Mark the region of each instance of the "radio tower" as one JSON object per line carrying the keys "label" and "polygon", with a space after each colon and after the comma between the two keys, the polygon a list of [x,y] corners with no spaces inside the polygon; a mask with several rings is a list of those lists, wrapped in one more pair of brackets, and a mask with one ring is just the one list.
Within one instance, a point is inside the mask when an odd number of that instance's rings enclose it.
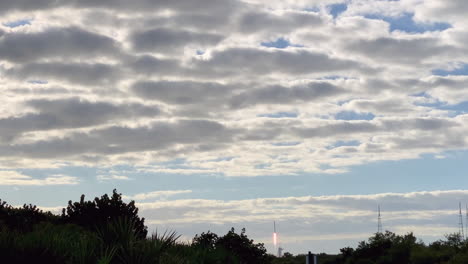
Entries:
{"label": "radio tower", "polygon": [[380,205],[378,205],[378,228],[377,233],[382,233],[382,227],[381,216],[380,209]]}
{"label": "radio tower", "polygon": [[464,234],[464,229],[462,213],[461,208],[461,201],[459,204],[459,234],[461,239],[463,239],[465,237]]}

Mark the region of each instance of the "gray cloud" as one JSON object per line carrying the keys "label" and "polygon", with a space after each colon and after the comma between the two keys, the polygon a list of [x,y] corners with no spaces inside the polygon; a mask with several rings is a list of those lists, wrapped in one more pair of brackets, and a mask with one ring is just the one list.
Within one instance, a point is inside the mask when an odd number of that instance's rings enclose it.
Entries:
{"label": "gray cloud", "polygon": [[382,132],[390,132],[419,130],[433,133],[437,131],[441,131],[455,127],[460,126],[460,124],[454,121],[440,118],[389,118],[385,119],[379,119],[371,121],[332,121],[327,124],[311,128],[303,127],[305,126],[298,127],[294,127],[293,131],[302,137],[308,138],[309,137],[327,137],[346,134],[345,135],[365,133],[363,134]]}
{"label": "gray cloud", "polygon": [[462,0],[442,1],[444,0],[431,0],[424,3],[425,4],[421,4],[416,7],[415,12],[416,17],[424,21],[434,21],[438,22],[442,20],[446,20],[450,21],[457,22],[463,21],[467,17],[465,15],[468,10],[468,4],[466,1]]}
{"label": "gray cloud", "polygon": [[350,60],[335,58],[319,53],[304,50],[290,51],[282,51],[278,50],[272,51],[263,49],[243,48],[232,48],[226,50],[215,52],[210,60],[201,60],[193,61],[192,67],[194,68],[194,72],[205,75],[214,76],[227,76],[235,74],[247,75],[268,74],[292,74],[297,75],[319,73],[328,73],[344,71],[369,71],[365,67],[356,62]]}
{"label": "gray cloud", "polygon": [[21,63],[43,59],[71,58],[75,59],[80,58],[91,58],[103,56],[113,56],[117,55],[119,51],[116,42],[111,38],[74,27],[68,28],[51,28],[42,32],[28,33],[10,33],[6,34],[0,38],[0,57],[9,61]]}
{"label": "gray cloud", "polygon": [[111,84],[121,78],[124,78],[123,73],[124,74],[118,66],[99,63],[64,63],[57,62],[53,63],[38,63],[24,64],[23,66],[10,69],[5,72],[11,77],[14,77],[18,79],[44,79],[48,80],[52,79],[66,81],[72,84],[78,84],[90,86],[97,86],[107,84]]}
{"label": "gray cloud", "polygon": [[[157,100],[170,104],[185,105],[196,105],[196,108],[205,110],[210,109],[238,109],[245,108],[261,104],[288,104],[313,101],[345,93],[345,90],[326,82],[311,82],[300,85],[296,85],[292,87],[277,86],[255,87],[255,85],[237,84],[224,85],[219,83],[200,82],[188,81],[161,81],[157,82],[137,82],[132,86],[132,90],[142,98]],[[197,110],[190,108],[190,111]]]}
{"label": "gray cloud", "polygon": [[389,119],[383,120],[382,125],[386,130],[402,129],[403,130],[415,129],[419,130],[432,131],[448,129],[455,126],[459,126],[460,124],[454,121],[440,118],[407,118],[403,119]]}
{"label": "gray cloud", "polygon": [[15,11],[19,10],[24,11],[29,11],[45,9],[51,8],[59,6],[60,1],[54,0],[39,0],[35,1],[23,0],[5,0],[0,2],[0,13],[5,13],[9,11]]}
{"label": "gray cloud", "polygon": [[195,45],[201,48],[208,46],[215,45],[221,41],[223,37],[219,35],[207,33],[201,33],[163,28],[158,28],[150,30],[144,31],[134,33],[131,37],[131,41],[133,46],[136,51],[153,52],[162,53],[183,52],[182,47],[189,45]]}
{"label": "gray cloud", "polygon": [[133,70],[134,74],[138,74],[147,76],[160,75],[166,75],[177,76],[183,73],[183,70],[181,66],[179,61],[170,59],[161,59],[148,55],[144,55],[146,56],[142,56],[129,59],[126,62],[129,68]]}
{"label": "gray cloud", "polygon": [[76,98],[56,100],[39,99],[28,101],[24,105],[37,109],[38,113],[31,113],[16,117],[12,117],[0,119],[1,136],[6,139],[11,139],[18,136],[23,132],[56,129],[85,127],[103,124],[120,119],[145,117],[153,117],[160,114],[160,110],[156,107],[152,107],[136,104],[128,104],[118,105],[105,102],[93,102],[81,100]]}
{"label": "gray cloud", "polygon": [[218,83],[204,83],[189,81],[162,81],[158,82],[138,82],[133,85],[133,91],[142,98],[158,100],[168,103],[175,104],[203,104],[209,101],[220,100],[231,92],[230,91],[229,87]]}
{"label": "gray cloud", "polygon": [[120,154],[130,152],[163,150],[177,144],[192,144],[201,146],[220,143],[226,143],[231,142],[236,131],[225,127],[219,123],[211,121],[201,120],[182,120],[174,123],[164,122],[154,122],[150,126],[133,128],[120,126],[114,126],[106,128],[93,130],[87,133],[74,133],[65,137],[38,141],[31,144],[20,144],[8,146],[0,146],[0,155],[16,156],[19,155],[34,158],[42,158],[65,157],[87,154]]}
{"label": "gray cloud", "polygon": [[344,93],[345,90],[325,82],[312,82],[307,84],[294,86],[290,88],[279,86],[273,86],[249,90],[233,97],[229,103],[232,108],[238,108],[258,104],[290,104],[300,102],[305,102],[323,99],[324,98],[338,95]]}
{"label": "gray cloud", "polygon": [[[3,23],[28,19],[31,23],[18,27],[2,27],[0,35],[1,80],[0,133],[2,152],[12,154],[19,161],[39,157],[39,150],[48,152],[41,161],[43,165],[61,157],[70,162],[130,160],[136,163],[149,161],[148,155],[176,158],[191,153],[194,159],[229,152],[240,156],[228,164],[223,164],[227,175],[265,175],[294,173],[299,171],[337,173],[345,171],[347,166],[376,160],[414,158],[425,152],[435,153],[465,146],[464,110],[446,110],[438,105],[446,103],[452,105],[468,100],[465,92],[466,76],[432,76],[432,70],[457,68],[466,61],[462,39],[466,37],[464,18],[459,16],[449,19],[452,28],[441,32],[411,33],[388,31],[388,23],[359,16],[372,6],[383,15],[395,15],[414,10],[416,19],[430,12],[421,5],[394,3],[347,3],[349,10],[333,20],[324,1],[312,1],[318,12],[303,9],[311,1],[285,1],[281,3],[260,1],[212,0],[190,1],[138,0],[130,2],[121,0],[9,1],[0,2],[1,12],[6,12]],[[332,120],[342,111],[353,113],[374,113],[376,117],[370,121]],[[270,48],[262,47],[261,42],[274,41],[280,37],[305,47]],[[360,142],[358,146],[325,147],[347,138]],[[190,135],[177,136],[177,129],[200,131]],[[460,2],[454,2],[446,8],[465,8]],[[279,147],[283,142],[301,142],[296,145]],[[428,6],[441,5],[440,0],[431,0]],[[193,118],[193,124],[182,126]],[[200,48],[205,54],[195,53]]]}
{"label": "gray cloud", "polygon": [[347,121],[343,122],[338,122],[313,128],[309,128],[299,127],[293,129],[299,136],[306,138],[315,137],[323,137],[341,135],[345,134],[345,135],[361,133],[374,133],[379,130],[378,126],[374,123],[369,122],[365,121]]}
{"label": "gray cloud", "polygon": [[442,43],[437,39],[433,38],[401,39],[387,37],[383,37],[371,40],[360,40],[347,44],[347,49],[353,52],[357,52],[376,61],[397,62],[405,64],[409,64],[420,63],[425,60],[445,53],[454,48]]}
{"label": "gray cloud", "polygon": [[114,10],[128,10],[144,12],[153,12],[159,10],[170,9],[182,12],[189,12],[208,13],[212,11],[215,12],[226,12],[235,8],[239,5],[237,1],[233,0],[204,0],[196,2],[186,1],[149,0],[138,0],[130,2],[123,0],[39,0],[32,1],[26,0],[3,0],[0,5],[0,9],[2,12],[15,11],[27,11],[42,10],[63,7],[88,8],[102,8]]}
{"label": "gray cloud", "polygon": [[123,0],[75,0],[73,1],[66,1],[63,3],[74,6],[85,8],[103,8],[117,10],[122,10],[126,11],[131,10],[135,10],[143,12],[153,12],[156,10],[162,10],[169,9],[181,12],[196,13],[203,13],[218,12],[227,13],[236,8],[239,4],[239,2],[234,0],[203,0],[195,2],[189,1],[179,1],[157,0],[138,0],[130,2]]}
{"label": "gray cloud", "polygon": [[324,22],[322,17],[318,14],[307,12],[286,12],[281,15],[274,14],[267,12],[252,11],[244,14],[240,17],[239,24],[239,31],[243,33],[250,34],[257,33],[263,31],[269,31],[276,34],[281,33],[287,33],[305,27],[316,27],[322,25]]}

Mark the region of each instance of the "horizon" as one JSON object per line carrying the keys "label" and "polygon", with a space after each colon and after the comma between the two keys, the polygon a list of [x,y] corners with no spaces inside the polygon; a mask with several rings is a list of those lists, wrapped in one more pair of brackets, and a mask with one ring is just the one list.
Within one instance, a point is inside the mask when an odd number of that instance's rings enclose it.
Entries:
{"label": "horizon", "polygon": [[275,221],[280,246],[293,254],[312,252],[338,253],[340,248],[353,246],[377,232],[377,209],[380,204],[383,229],[400,234],[411,232],[427,244],[459,230],[458,204],[468,205],[468,189],[465,183],[468,170],[468,28],[468,5],[464,1],[422,0],[277,0],[121,1],[45,1],[0,2],[0,99],[0,199],[16,206],[26,203],[54,210],[78,199],[82,193],[89,199],[117,190],[128,201],[134,199],[150,230],[175,230],[184,241],[209,230],[222,235],[232,227],[239,231],[245,226],[248,237],[265,244],[269,253],[275,254],[272,236]]}

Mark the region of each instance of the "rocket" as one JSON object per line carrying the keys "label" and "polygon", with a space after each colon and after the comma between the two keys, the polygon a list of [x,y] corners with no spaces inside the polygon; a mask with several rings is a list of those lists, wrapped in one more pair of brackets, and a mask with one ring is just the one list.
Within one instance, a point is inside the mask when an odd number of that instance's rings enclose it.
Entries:
{"label": "rocket", "polygon": [[275,249],[277,246],[277,237],[276,228],[276,224],[274,220],[274,227],[273,238],[273,242]]}

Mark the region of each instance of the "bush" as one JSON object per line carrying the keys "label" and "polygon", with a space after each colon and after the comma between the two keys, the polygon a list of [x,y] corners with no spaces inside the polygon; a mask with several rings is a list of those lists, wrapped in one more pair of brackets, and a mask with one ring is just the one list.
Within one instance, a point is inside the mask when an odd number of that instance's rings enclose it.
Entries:
{"label": "bush", "polygon": [[269,257],[263,244],[262,243],[254,244],[253,240],[249,239],[245,233],[245,229],[242,229],[241,233],[237,234],[233,227],[226,235],[219,237],[215,234],[208,231],[207,233],[203,233],[194,237],[192,245],[198,247],[207,251],[209,255],[215,255],[219,257],[219,262],[212,262],[215,263],[269,263]]}
{"label": "bush", "polygon": [[67,208],[62,210],[62,218],[65,223],[70,223],[79,225],[91,230],[99,229],[104,227],[113,220],[120,218],[124,218],[128,221],[132,222],[133,226],[133,232],[138,239],[144,239],[147,235],[147,228],[144,224],[144,218],[140,218],[138,215],[138,209],[133,201],[127,204],[122,201],[121,195],[114,189],[111,197],[105,194],[99,198],[97,197],[91,201],[85,201],[85,196],[81,195],[80,202],[75,202],[69,201]]}
{"label": "bush", "polygon": [[58,221],[58,217],[49,212],[44,212],[38,208],[34,205],[28,204],[30,205],[25,204],[20,208],[16,208],[9,205],[4,201],[0,200],[0,225],[8,228],[14,230],[22,232],[31,231],[34,225],[43,222],[54,222]]}

